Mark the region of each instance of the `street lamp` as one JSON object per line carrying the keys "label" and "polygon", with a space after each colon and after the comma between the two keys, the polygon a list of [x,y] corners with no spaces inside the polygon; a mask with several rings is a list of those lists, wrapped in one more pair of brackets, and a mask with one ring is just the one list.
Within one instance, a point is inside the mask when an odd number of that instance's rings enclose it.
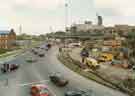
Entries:
{"label": "street lamp", "polygon": [[68,19],[68,3],[66,1],[65,6],[65,32],[67,32]]}

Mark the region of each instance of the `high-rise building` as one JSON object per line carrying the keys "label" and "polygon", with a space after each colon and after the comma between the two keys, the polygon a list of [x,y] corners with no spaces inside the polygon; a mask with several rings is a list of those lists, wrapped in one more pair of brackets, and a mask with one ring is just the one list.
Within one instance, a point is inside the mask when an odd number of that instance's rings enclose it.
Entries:
{"label": "high-rise building", "polygon": [[100,26],[103,25],[103,20],[102,16],[98,15],[97,16],[98,20],[98,24],[96,24]]}

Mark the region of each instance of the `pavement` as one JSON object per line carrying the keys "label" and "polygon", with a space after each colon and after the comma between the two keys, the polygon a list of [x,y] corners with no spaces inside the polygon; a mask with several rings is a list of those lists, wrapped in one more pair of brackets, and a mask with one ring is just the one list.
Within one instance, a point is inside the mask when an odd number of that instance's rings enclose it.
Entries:
{"label": "pavement", "polygon": [[[46,84],[55,95],[53,96],[64,96],[64,94],[67,90],[76,89],[84,89],[82,90],[88,89],[93,91],[93,96],[127,96],[127,95],[116,90],[106,87],[95,82],[87,79],[72,71],[66,67],[59,61],[58,62],[57,56],[56,58],[58,48],[57,47],[53,47],[51,50],[45,53],[46,55],[45,57],[41,58],[35,55],[28,51],[24,53],[25,54],[16,57],[16,59],[10,61],[10,63],[15,63],[20,64],[20,68],[15,72],[8,74],[3,75],[2,73],[0,76],[0,96],[30,96],[29,93],[30,84],[34,83],[32,82]],[[51,72],[59,72],[69,80],[69,84],[65,87],[64,88],[60,88],[56,86],[52,83],[50,82],[49,77],[48,77]],[[26,62],[26,58],[28,57],[31,56],[38,59],[38,61],[34,63],[28,63]]]}

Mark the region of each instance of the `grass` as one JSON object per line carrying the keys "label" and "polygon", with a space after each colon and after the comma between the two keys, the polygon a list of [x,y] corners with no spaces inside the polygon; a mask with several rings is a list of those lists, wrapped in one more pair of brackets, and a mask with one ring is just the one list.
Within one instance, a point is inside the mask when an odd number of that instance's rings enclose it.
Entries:
{"label": "grass", "polygon": [[[8,49],[0,49],[0,58],[2,58],[16,54],[21,51],[18,50],[21,50],[26,49],[22,47],[22,48],[19,46],[14,49],[15,51]],[[32,42],[32,45],[28,48],[32,48],[40,44],[40,42],[34,41],[36,42]]]}
{"label": "grass", "polygon": [[7,49],[0,49],[0,54],[3,54],[12,50]]}

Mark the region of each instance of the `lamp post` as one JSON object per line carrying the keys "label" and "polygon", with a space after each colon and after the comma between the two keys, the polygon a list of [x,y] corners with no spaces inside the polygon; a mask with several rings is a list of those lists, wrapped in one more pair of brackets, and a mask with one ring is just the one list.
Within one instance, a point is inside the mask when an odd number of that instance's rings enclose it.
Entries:
{"label": "lamp post", "polygon": [[67,32],[68,19],[68,3],[66,1],[65,6],[65,32]]}

